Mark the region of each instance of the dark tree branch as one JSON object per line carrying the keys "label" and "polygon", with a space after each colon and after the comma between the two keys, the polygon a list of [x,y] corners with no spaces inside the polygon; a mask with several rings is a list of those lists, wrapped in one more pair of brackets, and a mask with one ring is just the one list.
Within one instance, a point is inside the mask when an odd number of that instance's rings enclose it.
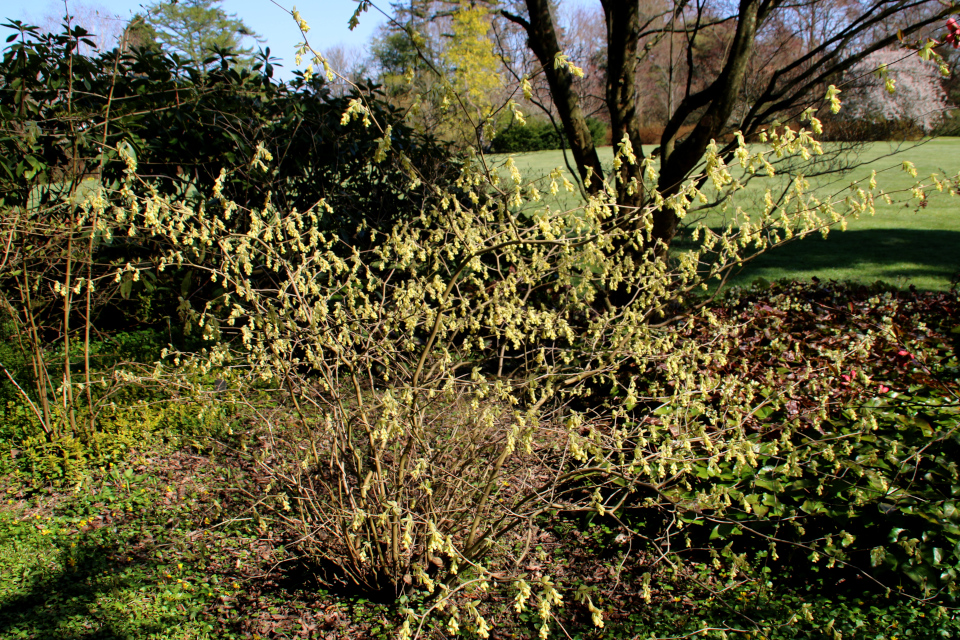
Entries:
{"label": "dark tree branch", "polygon": [[565,68],[557,68],[555,61],[561,51],[548,0],[527,0],[529,22],[526,28],[529,46],[543,67],[558,115],[562,123],[581,177],[588,191],[594,193],[602,189],[602,168],[574,85],[573,74]]}

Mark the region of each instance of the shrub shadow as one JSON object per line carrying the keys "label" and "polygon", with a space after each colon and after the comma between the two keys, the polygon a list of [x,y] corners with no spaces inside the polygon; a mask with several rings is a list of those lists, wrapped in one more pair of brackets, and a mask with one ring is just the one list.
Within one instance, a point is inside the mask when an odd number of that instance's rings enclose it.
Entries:
{"label": "shrub shadow", "polygon": [[891,229],[834,231],[825,239],[818,235],[791,242],[757,258],[731,274],[731,280],[742,286],[763,275],[763,270],[782,269],[793,274],[792,279],[808,280],[815,276],[827,279],[822,272],[838,269],[868,269],[880,274],[881,279],[891,284],[923,277],[940,279],[946,282],[954,281],[960,273],[960,231],[901,229]]}
{"label": "shrub shadow", "polygon": [[[30,583],[22,593],[0,601],[0,638],[47,638],[95,640],[122,640],[155,634],[161,637],[178,625],[180,617],[174,613],[150,619],[139,619],[135,611],[124,605],[123,601],[128,599],[124,591],[132,591],[142,582],[136,578],[141,572],[129,570],[140,568],[150,572],[154,567],[141,564],[122,566],[108,560],[107,556],[114,550],[95,543],[79,545],[68,549],[65,544],[58,545],[62,556],[75,559],[75,566],[35,577],[26,572],[22,581]],[[103,606],[111,597],[114,601],[111,606]]]}

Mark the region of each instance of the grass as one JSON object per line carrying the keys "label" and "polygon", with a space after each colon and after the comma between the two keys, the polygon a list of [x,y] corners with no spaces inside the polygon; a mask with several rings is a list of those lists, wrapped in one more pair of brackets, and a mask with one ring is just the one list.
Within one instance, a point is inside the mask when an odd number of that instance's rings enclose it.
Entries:
{"label": "grass", "polygon": [[[809,280],[813,278],[868,283],[881,281],[904,288],[912,285],[921,290],[948,290],[960,272],[960,200],[934,191],[925,207],[918,210],[913,202],[891,204],[878,204],[876,216],[850,221],[847,232],[831,232],[826,240],[818,236],[783,246],[747,264],[731,278],[730,285],[746,285],[759,278],[770,280],[788,279]],[[859,166],[848,173],[820,178],[815,183],[820,194],[839,194],[853,181],[867,177],[876,169],[880,187],[891,193],[909,188],[914,180],[901,169],[902,162],[907,159],[914,164],[921,179],[935,172],[955,176],[960,168],[960,138],[941,138],[918,143],[875,143],[864,146],[857,157]],[[523,175],[532,178],[546,175],[555,168],[565,166],[561,151],[544,151],[514,156]],[[757,180],[739,197],[749,203],[759,197],[770,183]],[[578,197],[566,195],[555,199],[551,205],[566,208],[578,206]],[[606,165],[612,160],[612,147],[601,148],[601,159]],[[721,226],[720,216],[712,215],[707,218],[709,226]]]}
{"label": "grass", "polygon": [[5,488],[8,498],[0,510],[0,638],[118,638],[171,639],[231,637],[231,625],[217,619],[215,603],[232,601],[240,584],[231,566],[220,561],[229,554],[223,543],[238,547],[244,538],[238,526],[225,527],[207,547],[189,543],[196,513],[209,511],[197,479],[209,474],[182,452],[171,452],[161,467],[192,469],[178,489],[165,482],[154,459],[135,454],[128,462],[90,474],[87,482],[71,490],[27,492],[15,473],[8,474]]}

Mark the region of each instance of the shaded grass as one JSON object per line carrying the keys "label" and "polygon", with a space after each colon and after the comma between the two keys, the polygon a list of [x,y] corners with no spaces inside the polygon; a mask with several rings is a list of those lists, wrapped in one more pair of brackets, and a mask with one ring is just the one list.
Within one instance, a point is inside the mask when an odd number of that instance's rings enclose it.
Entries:
{"label": "shaded grass", "polygon": [[[105,560],[105,550],[96,544],[67,545],[63,542],[45,541],[34,536],[5,542],[0,549],[3,567],[4,594],[0,606],[0,638],[32,637],[65,638],[156,638],[203,637],[205,629],[197,629],[194,624],[183,625],[182,615],[144,587],[155,580],[155,567],[148,566],[111,567]],[[78,562],[78,567],[70,567],[61,561],[65,557]]]}
{"label": "shaded grass", "polygon": [[[236,590],[215,559],[217,544],[198,554],[186,544],[187,532],[197,526],[190,520],[199,500],[196,495],[186,494],[180,500],[155,472],[135,473],[131,470],[149,471],[136,461],[122,472],[113,466],[74,491],[26,493],[15,472],[9,475],[4,487],[9,498],[0,508],[0,638],[164,639],[233,637],[232,626],[214,612],[217,599],[230,597]],[[241,533],[234,526],[225,535]],[[176,455],[164,466],[176,465]]]}
{"label": "shaded grass", "polygon": [[761,277],[767,280],[791,279],[806,281],[816,277],[822,280],[850,281],[868,284],[879,281],[901,288],[913,286],[921,290],[947,290],[960,272],[960,224],[957,231],[905,228],[864,228],[832,233],[826,240],[819,236],[813,236],[798,242],[792,242],[758,258],[733,274],[729,281],[731,285],[746,285]]}
{"label": "shaded grass", "polygon": [[[922,290],[947,290],[960,272],[960,201],[945,193],[931,192],[925,206],[919,207],[904,193],[916,180],[902,170],[902,161],[907,160],[915,165],[920,179],[936,172],[952,176],[960,169],[960,139],[947,137],[915,143],[874,143],[865,145],[856,153],[844,154],[843,160],[857,165],[851,171],[826,175],[810,180],[819,197],[831,195],[842,199],[851,182],[868,178],[872,170],[877,171],[879,187],[895,194],[895,203],[890,205],[877,201],[877,215],[849,221],[847,232],[833,231],[826,240],[818,236],[787,244],[746,264],[731,277],[728,284],[743,286],[761,277],[768,280],[813,278],[869,283],[880,280],[899,287],[914,286]],[[541,177],[565,163],[560,151],[544,151],[513,156],[522,173],[529,178]],[[737,196],[737,202],[749,212],[756,209],[766,188],[776,189],[782,186],[786,177],[755,179]],[[579,195],[563,194],[546,200],[551,206],[567,209],[580,205]],[[723,227],[723,214],[709,210],[702,219],[706,225],[718,230]],[[612,147],[601,148],[601,159],[606,165],[612,158]]]}

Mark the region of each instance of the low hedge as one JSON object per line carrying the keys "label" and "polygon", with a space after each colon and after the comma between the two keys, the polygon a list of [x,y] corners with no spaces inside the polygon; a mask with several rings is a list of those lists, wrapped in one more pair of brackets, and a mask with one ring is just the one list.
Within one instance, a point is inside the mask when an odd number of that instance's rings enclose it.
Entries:
{"label": "low hedge", "polygon": [[[514,121],[495,136],[491,144],[491,151],[498,153],[516,153],[566,148],[570,147],[569,141],[561,138],[560,133],[548,119],[530,118],[522,125]],[[608,128],[606,124],[594,118],[587,118],[587,124],[595,145],[600,146],[607,144]]]}

